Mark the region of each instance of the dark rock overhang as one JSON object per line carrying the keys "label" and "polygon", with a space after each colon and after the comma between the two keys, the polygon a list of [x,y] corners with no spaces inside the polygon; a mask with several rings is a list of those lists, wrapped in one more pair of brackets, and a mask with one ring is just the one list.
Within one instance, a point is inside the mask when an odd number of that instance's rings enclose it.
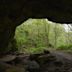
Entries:
{"label": "dark rock overhang", "polygon": [[21,22],[29,18],[47,18],[52,21],[56,22],[65,23],[72,23],[72,1],[70,0],[0,0],[0,18],[5,18],[6,16],[11,20],[17,24],[21,24]]}
{"label": "dark rock overhang", "polygon": [[8,47],[9,43],[13,40],[15,32],[16,27],[21,24],[29,18],[38,18],[36,19],[41,18],[47,18],[52,21],[62,23],[72,23],[72,0],[0,0],[0,53],[6,52],[8,52],[3,50],[7,50],[6,48]]}

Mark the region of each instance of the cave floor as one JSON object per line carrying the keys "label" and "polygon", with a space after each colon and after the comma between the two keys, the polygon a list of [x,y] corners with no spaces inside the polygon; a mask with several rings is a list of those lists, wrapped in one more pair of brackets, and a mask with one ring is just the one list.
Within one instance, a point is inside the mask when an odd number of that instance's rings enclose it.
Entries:
{"label": "cave floor", "polygon": [[11,55],[6,55],[8,56],[0,60],[0,72],[72,72],[72,54],[71,54],[61,51],[50,50],[49,52],[49,50],[45,50],[43,53],[35,54],[31,54],[29,55],[21,53],[12,55],[10,54]]}

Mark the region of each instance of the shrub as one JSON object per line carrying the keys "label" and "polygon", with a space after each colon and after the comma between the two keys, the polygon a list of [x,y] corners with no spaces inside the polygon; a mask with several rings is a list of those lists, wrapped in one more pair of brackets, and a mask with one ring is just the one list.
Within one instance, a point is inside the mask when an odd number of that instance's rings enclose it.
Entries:
{"label": "shrub", "polygon": [[72,45],[71,44],[69,45],[62,45],[57,48],[59,50],[72,50]]}

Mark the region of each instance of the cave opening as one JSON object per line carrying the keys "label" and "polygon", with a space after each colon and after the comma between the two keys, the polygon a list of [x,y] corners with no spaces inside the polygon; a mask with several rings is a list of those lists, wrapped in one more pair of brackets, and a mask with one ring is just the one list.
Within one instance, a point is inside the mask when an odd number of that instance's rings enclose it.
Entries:
{"label": "cave opening", "polygon": [[72,48],[72,39],[71,41],[72,36],[72,32],[71,28],[72,30],[71,24],[66,24],[58,23],[50,21],[47,19],[46,18],[42,19],[35,19],[29,18],[29,19],[20,25],[16,28],[15,37],[14,38],[16,39],[17,43],[18,50],[21,52],[27,52],[32,53],[44,51],[44,49],[48,49],[63,50],[67,50],[65,51],[69,50],[69,52]]}

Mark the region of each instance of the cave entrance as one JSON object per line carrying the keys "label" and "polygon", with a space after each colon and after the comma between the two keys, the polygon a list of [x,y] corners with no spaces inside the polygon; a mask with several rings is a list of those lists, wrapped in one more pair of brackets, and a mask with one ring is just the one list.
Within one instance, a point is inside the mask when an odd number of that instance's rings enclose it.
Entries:
{"label": "cave entrance", "polygon": [[17,46],[19,51],[22,52],[28,52],[32,53],[44,51],[42,50],[46,49],[50,49],[63,50],[71,50],[72,48],[72,26],[69,24],[63,24],[52,22],[47,19],[30,19],[32,18],[29,19],[25,22],[21,24],[21,25],[17,27],[15,34],[15,38],[17,42]]}

